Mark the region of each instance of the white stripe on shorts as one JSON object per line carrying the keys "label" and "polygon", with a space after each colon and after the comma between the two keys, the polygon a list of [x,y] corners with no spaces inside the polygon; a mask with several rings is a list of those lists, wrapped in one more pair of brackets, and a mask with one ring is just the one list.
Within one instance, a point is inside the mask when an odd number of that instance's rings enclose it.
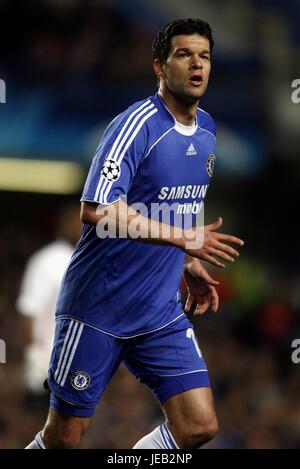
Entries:
{"label": "white stripe on shorts", "polygon": [[76,321],[71,321],[73,322],[72,326],[70,323],[67,333],[62,350],[60,356],[59,363],[57,369],[55,373],[55,380],[60,386],[64,386],[65,379],[70,367],[83,329],[83,325]]}
{"label": "white stripe on shorts", "polygon": [[61,382],[61,386],[63,387],[65,383],[65,381],[69,372],[71,364],[79,342],[84,326],[84,324],[80,324],[79,330],[78,330],[77,334],[73,347],[69,360],[67,365]]}
{"label": "white stripe on shorts", "polygon": [[71,320],[68,327],[67,333],[65,337],[62,349],[60,353],[60,355],[58,363],[57,368],[54,375],[55,380],[57,380],[58,375],[64,355],[65,351],[69,338],[71,332],[75,322],[74,320]]}

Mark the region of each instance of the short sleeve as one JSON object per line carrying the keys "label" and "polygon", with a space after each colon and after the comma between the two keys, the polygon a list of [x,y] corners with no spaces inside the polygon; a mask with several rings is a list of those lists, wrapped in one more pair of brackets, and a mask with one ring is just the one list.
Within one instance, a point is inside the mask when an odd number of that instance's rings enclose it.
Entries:
{"label": "short sleeve", "polygon": [[93,159],[83,191],[81,201],[89,201],[107,205],[116,202],[122,196],[127,194],[132,184],[133,179],[144,156],[148,140],[147,120],[157,112],[157,109],[152,102],[148,100],[134,110],[126,111],[119,116],[109,125],[102,138]]}

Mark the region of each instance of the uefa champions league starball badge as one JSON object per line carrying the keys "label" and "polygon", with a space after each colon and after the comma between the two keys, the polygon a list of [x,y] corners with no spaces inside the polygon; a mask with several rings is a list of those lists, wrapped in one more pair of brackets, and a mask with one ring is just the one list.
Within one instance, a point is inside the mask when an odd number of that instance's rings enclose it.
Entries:
{"label": "uefa champions league starball badge", "polygon": [[101,174],[105,178],[110,182],[113,182],[117,180],[120,176],[120,168],[119,163],[113,160],[108,159],[104,162]]}

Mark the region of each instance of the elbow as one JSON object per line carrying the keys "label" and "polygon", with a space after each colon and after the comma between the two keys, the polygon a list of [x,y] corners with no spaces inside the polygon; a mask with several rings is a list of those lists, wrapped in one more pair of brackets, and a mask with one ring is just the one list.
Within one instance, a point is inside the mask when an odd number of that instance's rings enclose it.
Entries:
{"label": "elbow", "polygon": [[88,220],[86,215],[81,209],[80,214],[80,219],[82,223],[88,223]]}
{"label": "elbow", "polygon": [[86,214],[84,209],[82,208],[84,207],[81,207],[80,214],[80,219],[82,223],[87,223],[86,218]]}
{"label": "elbow", "polygon": [[89,224],[91,222],[90,217],[90,215],[88,211],[85,207],[81,206],[80,215],[80,219],[82,223]]}
{"label": "elbow", "polygon": [[80,219],[82,223],[89,224],[95,224],[95,216],[96,212],[97,204],[89,204],[85,202],[82,202],[81,206],[80,215]]}
{"label": "elbow", "polygon": [[82,223],[87,224],[91,224],[92,222],[90,216],[86,212],[82,212],[81,210],[80,215],[80,219]]}

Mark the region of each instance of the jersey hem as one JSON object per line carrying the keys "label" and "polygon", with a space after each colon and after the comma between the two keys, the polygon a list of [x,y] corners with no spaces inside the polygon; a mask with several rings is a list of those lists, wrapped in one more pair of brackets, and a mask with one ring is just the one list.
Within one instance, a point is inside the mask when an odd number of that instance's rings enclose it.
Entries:
{"label": "jersey hem", "polygon": [[121,336],[105,330],[99,328],[93,325],[87,323],[74,317],[70,316],[58,316],[57,315],[56,320],[67,319],[71,319],[76,321],[87,326],[99,331],[103,333],[119,339],[130,339],[155,332],[160,330],[166,327],[176,321],[180,318],[186,314],[184,313],[183,313],[181,314],[171,321],[158,328],[139,333],[134,335],[126,336]]}
{"label": "jersey hem", "polygon": [[164,374],[162,375],[160,374],[156,376],[165,377],[173,377],[182,376],[184,375],[197,373],[202,372],[207,372],[208,374],[208,370],[206,369],[199,369],[195,370],[176,374]]}

